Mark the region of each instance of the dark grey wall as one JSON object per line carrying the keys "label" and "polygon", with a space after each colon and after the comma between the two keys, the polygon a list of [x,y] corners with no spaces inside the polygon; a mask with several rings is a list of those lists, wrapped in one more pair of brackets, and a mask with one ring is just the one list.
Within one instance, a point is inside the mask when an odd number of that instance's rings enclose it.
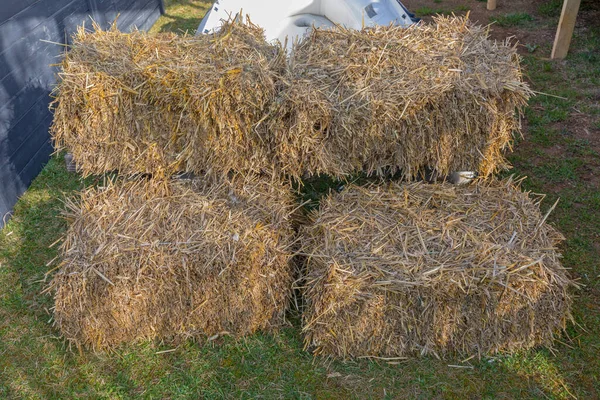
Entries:
{"label": "dark grey wall", "polygon": [[117,25],[124,32],[135,27],[142,30],[149,29],[159,17],[162,10],[162,0],[1,0],[0,9],[0,228],[18,198],[26,189],[47,161],[52,150],[48,132],[53,117],[48,109],[49,95],[55,82],[56,66],[65,47],[56,43],[67,43],[77,27],[82,25],[91,26],[90,17],[106,28],[119,14]]}

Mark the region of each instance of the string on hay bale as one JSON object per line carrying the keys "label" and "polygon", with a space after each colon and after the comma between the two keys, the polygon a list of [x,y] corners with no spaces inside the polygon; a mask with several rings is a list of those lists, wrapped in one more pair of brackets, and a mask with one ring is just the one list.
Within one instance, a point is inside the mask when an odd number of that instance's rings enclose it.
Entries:
{"label": "string on hay bale", "polygon": [[106,32],[96,26],[93,33],[80,28],[74,36],[70,51],[65,54],[58,83],[53,93],[54,122],[51,131],[57,149],[72,152],[80,170],[85,174],[99,174],[117,169],[123,174],[144,173],[167,176],[176,171],[225,173],[232,169],[253,171],[266,164],[267,150],[262,120],[276,95],[277,77],[285,67],[285,55],[280,47],[267,44],[262,29],[252,24],[231,21],[225,23],[218,34],[195,37],[175,35],[171,33],[152,35],[143,32],[121,33],[114,27]]}
{"label": "string on hay bale", "polygon": [[350,357],[367,356],[394,357],[431,354],[441,357],[451,354],[478,355],[513,351],[552,343],[553,336],[564,327],[570,316],[571,299],[568,290],[573,284],[561,264],[556,246],[564,239],[546,220],[539,207],[541,198],[521,191],[518,182],[508,181],[461,186],[417,183],[361,187],[351,186],[338,194],[330,195],[311,216],[312,223],[303,231],[302,250],[306,257],[305,299],[307,303],[303,323],[306,347],[314,347],[316,354]]}
{"label": "string on hay bale", "polygon": [[319,174],[347,175],[359,170],[380,174],[401,171],[407,179],[417,176],[427,168],[445,175],[453,171],[475,171],[486,177],[508,165],[503,153],[510,145],[513,133],[520,130],[519,116],[531,93],[521,75],[520,60],[514,45],[490,41],[486,28],[471,24],[466,17],[451,17],[437,16],[432,24],[419,24],[407,29],[395,26],[381,26],[358,31],[341,27],[327,30],[315,29],[293,49],[288,76],[278,102],[277,117],[270,120],[271,129],[276,132],[277,157],[288,174],[296,176]]}
{"label": "string on hay bale", "polygon": [[74,344],[98,349],[111,348],[121,343],[149,339],[175,341],[182,338],[211,336],[221,334],[240,336],[264,329],[271,329],[281,325],[290,299],[293,273],[290,263],[294,233],[289,220],[295,204],[287,188],[270,182],[237,178],[231,181],[210,184],[196,180],[187,182],[143,181],[110,183],[107,187],[83,191],[80,200],[67,202],[69,226],[61,248],[62,261],[49,287],[55,292],[54,320],[62,334]]}

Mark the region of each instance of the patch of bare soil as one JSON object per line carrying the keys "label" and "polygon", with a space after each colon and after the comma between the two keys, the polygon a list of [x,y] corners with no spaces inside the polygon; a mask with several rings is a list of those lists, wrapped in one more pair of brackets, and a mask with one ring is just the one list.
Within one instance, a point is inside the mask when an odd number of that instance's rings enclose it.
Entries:
{"label": "patch of bare soil", "polygon": [[[491,37],[496,40],[503,40],[510,38],[517,41],[522,45],[541,46],[553,41],[556,27],[555,22],[539,15],[539,7],[548,1],[540,0],[529,1],[523,0],[510,1],[506,0],[499,0],[496,10],[491,11],[487,10],[485,1],[467,0],[443,0],[439,2],[432,0],[402,0],[403,4],[412,12],[425,9],[437,11],[453,12],[458,15],[463,15],[468,12],[471,20],[482,25],[489,25],[493,18],[515,13],[527,13],[535,19],[526,27],[516,26],[504,27],[494,23],[491,27]],[[432,15],[423,16],[424,21],[431,21]]]}

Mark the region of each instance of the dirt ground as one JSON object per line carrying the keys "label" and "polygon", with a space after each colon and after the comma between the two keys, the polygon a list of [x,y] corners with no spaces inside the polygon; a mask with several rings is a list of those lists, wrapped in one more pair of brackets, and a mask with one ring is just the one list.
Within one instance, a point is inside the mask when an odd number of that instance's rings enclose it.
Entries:
{"label": "dirt ground", "polygon": [[[491,38],[498,40],[503,40],[510,38],[517,41],[522,45],[522,51],[528,51],[523,46],[528,45],[552,45],[555,36],[560,8],[558,7],[555,15],[549,16],[540,14],[540,9],[554,1],[550,0],[516,0],[512,1],[504,0],[498,0],[496,9],[492,11],[487,10],[486,1],[474,0],[403,0],[402,3],[412,12],[425,9],[432,11],[442,11],[459,15],[469,14],[471,20],[483,25],[491,24]],[[584,0],[578,18],[576,29],[582,31],[595,24],[600,24],[600,2],[593,0]],[[501,26],[496,23],[492,23],[491,19],[514,13],[524,13],[530,15],[533,19],[531,24],[525,28],[518,26]],[[421,15],[422,20],[431,21],[433,15]]]}
{"label": "dirt ground", "polygon": [[[528,1],[526,0],[517,0],[513,1],[503,0],[498,0],[496,10],[492,11],[487,10],[485,1],[471,0],[403,0],[402,2],[412,13],[419,9],[428,8],[435,11],[442,10],[454,13],[458,15],[465,15],[468,11],[470,19],[480,24],[485,25],[490,24],[490,18],[498,17],[506,14],[515,13],[526,13],[536,18],[540,4],[546,3],[549,1],[539,0]],[[523,44],[535,44],[540,45],[544,43],[549,43],[553,41],[556,28],[555,26],[537,26],[534,32],[516,27],[503,27],[493,24],[491,32],[491,37],[497,40],[504,40],[509,37],[514,38]],[[431,20],[431,15],[421,17],[426,21]]]}

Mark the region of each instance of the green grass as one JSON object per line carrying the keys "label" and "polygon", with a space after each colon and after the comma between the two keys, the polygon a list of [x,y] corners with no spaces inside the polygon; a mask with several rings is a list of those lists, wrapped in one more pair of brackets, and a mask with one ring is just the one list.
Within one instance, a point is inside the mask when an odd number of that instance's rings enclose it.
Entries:
{"label": "green grass", "polygon": [[166,14],[162,16],[150,30],[151,33],[166,32],[172,32],[181,33],[185,32],[194,35],[205,13],[212,5],[213,1],[209,0],[164,0]]}
{"label": "green grass", "polygon": [[450,13],[446,10],[442,9],[435,9],[428,7],[424,6],[426,7],[420,7],[413,10],[413,11],[417,17],[422,17],[435,15],[440,14],[446,14]]}
{"label": "green grass", "polygon": [[529,25],[530,22],[533,21],[533,17],[527,13],[511,13],[503,15],[490,17],[490,22],[493,22],[500,26],[505,27],[524,26]]}
{"label": "green grass", "polygon": [[563,2],[562,0],[547,0],[538,6],[538,11],[542,16],[549,17],[558,17],[561,11]]}
{"label": "green grass", "polygon": [[[595,178],[600,164],[600,155],[590,142],[600,133],[600,107],[597,102],[600,66],[595,57],[600,51],[598,28],[586,30],[574,38],[572,51],[567,61],[554,63],[542,58],[549,53],[551,42],[524,58],[524,69],[535,90],[565,97],[538,96],[532,99],[525,116],[527,130],[510,158],[515,167],[510,173],[529,176],[525,183],[526,189],[548,194],[544,210],[560,197],[561,201],[550,219],[566,236],[563,261],[585,287],[579,291],[574,307],[574,321],[554,350],[537,349],[519,354],[461,363],[468,368],[453,368],[448,364],[461,364],[460,360],[440,361],[431,358],[406,361],[395,365],[366,361],[344,362],[315,359],[303,348],[296,315],[291,317],[292,326],[275,335],[255,335],[240,341],[225,339],[210,344],[189,342],[175,349],[151,343],[122,347],[109,354],[70,351],[51,324],[52,297],[41,293],[45,286],[45,274],[57,253],[56,246],[50,247],[67,228],[60,216],[63,198],[84,187],[103,182],[98,178],[84,180],[66,172],[61,158],[53,158],[15,207],[13,217],[0,234],[0,399],[68,399],[72,398],[115,399],[145,398],[150,399],[288,398],[293,399],[394,399],[399,398],[422,399],[542,399],[597,398],[600,388],[600,197],[599,180]],[[156,26],[154,31],[194,29],[205,9],[200,1],[167,2],[168,14]],[[305,182],[302,199],[312,201],[313,208],[322,195],[341,186],[343,182],[322,177]],[[575,132],[584,127],[592,130],[588,139]],[[577,110],[584,112],[588,122],[573,120],[579,115]],[[356,177],[358,183],[365,181],[364,177]]]}
{"label": "green grass", "polygon": [[[451,9],[443,8],[433,8],[425,6],[417,8],[413,10],[416,16],[421,17],[433,16],[438,14],[443,15],[451,15],[452,13],[459,14],[464,13],[470,10],[470,7],[466,5],[460,5]],[[441,4],[443,0],[434,0],[434,3]]]}
{"label": "green grass", "polygon": [[454,11],[459,12],[465,12],[470,11],[471,7],[466,5],[460,5],[456,7],[455,6]]}

